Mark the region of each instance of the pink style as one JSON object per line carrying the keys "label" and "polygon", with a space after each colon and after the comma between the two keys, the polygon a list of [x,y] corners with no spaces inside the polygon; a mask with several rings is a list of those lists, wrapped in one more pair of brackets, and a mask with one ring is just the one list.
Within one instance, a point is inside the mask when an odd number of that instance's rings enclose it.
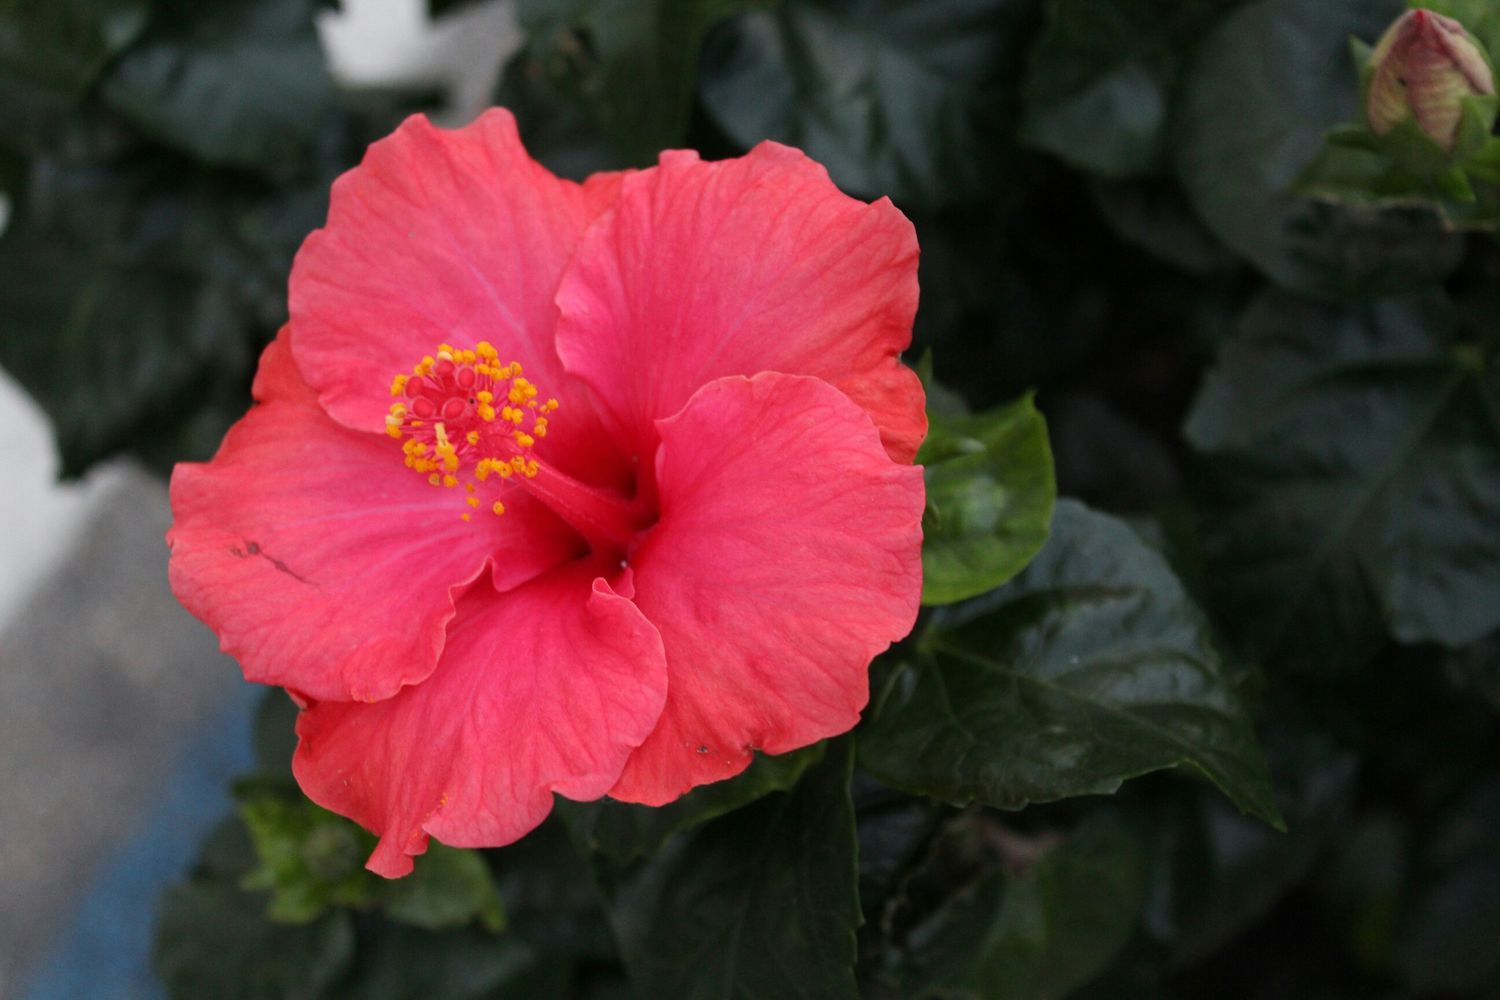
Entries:
{"label": "pink style", "polygon": [[922,386],[898,356],[909,343],[917,299],[917,244],[911,223],[885,199],[869,205],[840,194],[821,167],[796,150],[766,142],[742,158],[705,164],[693,152],[665,152],[655,168],[565,182],[528,157],[509,113],[499,109],[454,132],[413,116],[334,184],[327,226],[306,239],[290,275],[290,322],[261,358],[252,407],[208,463],[178,465],[172,479],[171,584],[182,603],[217,632],[250,681],[284,687],[302,707],[294,772],[309,797],[380,835],[368,867],[390,878],[407,874],[431,837],[454,846],[500,846],[521,837],[547,817],[554,796],[659,804],[744,770],[755,752],[780,754],[851,729],[867,701],[869,661],[913,627],[921,590],[922,471],[911,464],[926,429]]}

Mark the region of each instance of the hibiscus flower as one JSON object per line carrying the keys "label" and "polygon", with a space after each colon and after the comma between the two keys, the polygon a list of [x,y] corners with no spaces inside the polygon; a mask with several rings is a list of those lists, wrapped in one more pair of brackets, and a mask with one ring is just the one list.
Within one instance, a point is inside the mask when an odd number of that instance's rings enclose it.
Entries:
{"label": "hibiscus flower", "polygon": [[897,358],[909,342],[917,295],[915,234],[887,199],[868,205],[839,193],[820,166],[792,148],[766,142],[742,158],[706,163],[689,151],[664,152],[657,167],[575,183],[557,178],[527,156],[510,115],[498,109],[454,132],[413,116],[334,184],[327,224],[304,242],[290,276],[290,322],[261,358],[252,407],[208,463],[179,465],[172,476],[171,583],[181,602],[216,631],[249,680],[284,687],[302,706],[293,772],[310,798],[379,834],[369,868],[388,877],[406,874],[432,835],[453,846],[497,846],[514,841],[546,818],[555,795],[657,804],[744,770],[756,752],[780,754],[851,729],[867,700],[870,659],[912,628],[920,596],[921,470],[911,464],[926,427],[920,382]]}

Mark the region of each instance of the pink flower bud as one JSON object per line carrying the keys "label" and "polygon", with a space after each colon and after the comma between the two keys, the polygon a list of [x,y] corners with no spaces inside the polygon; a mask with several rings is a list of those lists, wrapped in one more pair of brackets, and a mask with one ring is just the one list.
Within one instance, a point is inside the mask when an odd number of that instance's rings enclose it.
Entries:
{"label": "pink flower bud", "polygon": [[1373,52],[1367,106],[1370,127],[1377,136],[1385,136],[1408,118],[1414,118],[1420,130],[1445,151],[1454,151],[1465,98],[1496,95],[1494,72],[1482,47],[1457,20],[1419,8],[1405,13],[1386,31]]}

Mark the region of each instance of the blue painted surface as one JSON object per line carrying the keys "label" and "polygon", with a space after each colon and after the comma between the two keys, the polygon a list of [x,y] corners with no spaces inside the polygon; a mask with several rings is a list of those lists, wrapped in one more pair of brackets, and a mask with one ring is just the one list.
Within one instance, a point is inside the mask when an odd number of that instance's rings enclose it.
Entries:
{"label": "blue painted surface", "polygon": [[205,836],[231,809],[230,780],[250,770],[252,763],[251,723],[263,688],[244,683],[189,739],[161,789],[133,825],[132,833],[100,867],[73,916],[20,993],[25,1000],[163,1000],[163,993],[150,969],[150,949],[156,902],[164,889],[187,873]]}

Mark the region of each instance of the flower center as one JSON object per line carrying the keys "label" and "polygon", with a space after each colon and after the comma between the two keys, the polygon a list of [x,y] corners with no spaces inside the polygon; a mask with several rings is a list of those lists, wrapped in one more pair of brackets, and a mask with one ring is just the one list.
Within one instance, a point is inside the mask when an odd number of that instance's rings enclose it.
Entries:
{"label": "flower center", "polygon": [[[520,363],[501,364],[494,346],[482,341],[472,350],[460,350],[443,343],[434,356],[423,357],[409,375],[398,374],[391,384],[391,395],[402,398],[391,406],[385,421],[388,435],[403,442],[406,466],[427,477],[432,486],[466,490],[468,507],[482,507],[478,485],[494,475],[503,481],[513,477],[536,478],[539,466],[531,451],[537,439],[547,436],[548,415],[558,408],[556,399],[538,400],[539,389],[523,377]],[[496,497],[488,506],[494,515],[504,514],[504,502]],[[470,521],[470,512],[464,511],[462,518]]]}
{"label": "flower center", "polygon": [[507,494],[523,488],[574,528],[595,550],[623,556],[652,517],[649,499],[636,500],[580,482],[539,459],[532,451],[538,440],[547,436],[549,416],[559,408],[556,399],[541,400],[538,387],[523,377],[520,363],[501,363],[494,347],[483,340],[472,350],[443,345],[415,365],[411,373],[396,375],[390,393],[398,398],[386,417],[387,434],[401,442],[406,465],[436,487],[463,491],[468,509],[461,511],[462,520],[470,522],[472,511],[486,508],[495,515],[504,515]]}

